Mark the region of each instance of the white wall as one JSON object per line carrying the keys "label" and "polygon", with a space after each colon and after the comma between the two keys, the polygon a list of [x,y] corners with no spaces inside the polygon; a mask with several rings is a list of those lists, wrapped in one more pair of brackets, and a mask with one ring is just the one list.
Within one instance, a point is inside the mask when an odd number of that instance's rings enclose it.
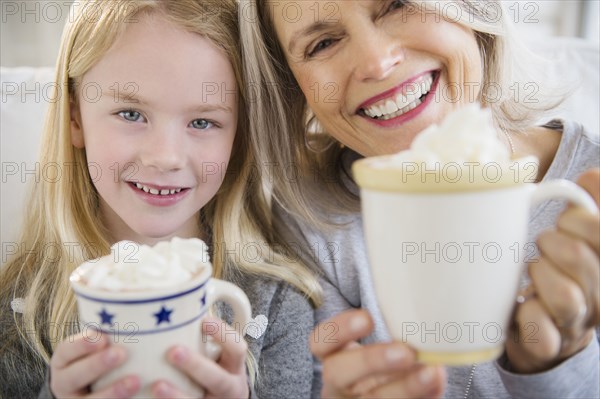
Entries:
{"label": "white wall", "polygon": [[[74,0],[40,0],[16,1],[0,0],[0,66],[54,66],[61,32],[65,22],[70,17],[69,4]],[[517,23],[519,29],[527,39],[535,39],[550,36],[580,36],[598,42],[599,38],[599,0],[505,0],[505,6],[512,20]]]}
{"label": "white wall", "polygon": [[63,27],[69,16],[71,0],[14,1],[0,0],[0,65],[9,67],[20,66],[54,66],[58,52],[58,48]]}

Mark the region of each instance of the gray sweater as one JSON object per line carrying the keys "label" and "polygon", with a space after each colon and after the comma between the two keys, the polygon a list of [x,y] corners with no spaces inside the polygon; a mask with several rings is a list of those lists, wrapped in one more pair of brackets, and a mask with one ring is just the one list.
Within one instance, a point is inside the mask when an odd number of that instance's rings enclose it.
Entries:
{"label": "gray sweater", "polygon": [[[296,224],[293,233],[299,245],[312,249],[312,256],[323,271],[324,305],[316,311],[316,321],[320,322],[348,308],[364,308],[369,310],[375,321],[375,331],[363,343],[390,340],[389,335],[375,297],[363,236],[362,221],[359,213],[337,218],[333,221],[344,225],[326,234],[316,231],[308,226]],[[512,372],[505,358],[473,366],[448,368],[448,386],[445,397],[452,398],[475,397],[503,398],[520,397],[560,398],[572,397],[591,398],[600,396],[599,345],[595,338],[587,348],[561,364],[546,372],[532,375],[520,375]],[[581,126],[572,122],[554,121],[546,126],[559,130],[564,126],[561,142],[555,158],[543,180],[548,180],[561,178],[574,180],[584,171],[592,167],[598,167],[600,154],[598,139],[588,137]],[[549,201],[532,209],[528,242],[535,243],[535,237],[543,230],[553,226],[559,213],[565,205],[559,201]],[[315,381],[320,382],[320,364],[315,370]],[[314,384],[313,396],[318,396],[320,389],[319,384]],[[358,191],[351,181],[350,189]],[[355,154],[349,158],[358,158]],[[353,159],[348,159],[349,165]]]}
{"label": "gray sweater", "polygon": [[[253,396],[264,398],[308,398],[311,394],[313,375],[313,358],[307,347],[308,337],[314,325],[314,310],[306,297],[287,284],[258,277],[246,277],[236,282],[247,294],[251,302],[255,327],[247,327],[247,331],[252,330],[256,332],[261,330],[262,320],[267,320],[267,326],[262,335],[254,334],[256,338],[246,335],[249,348],[257,363],[259,375]],[[7,399],[38,398],[52,398],[47,381],[44,377],[46,366],[23,342],[16,334],[10,302],[6,295],[0,295],[0,398]],[[231,322],[229,311],[223,306],[224,319]]]}

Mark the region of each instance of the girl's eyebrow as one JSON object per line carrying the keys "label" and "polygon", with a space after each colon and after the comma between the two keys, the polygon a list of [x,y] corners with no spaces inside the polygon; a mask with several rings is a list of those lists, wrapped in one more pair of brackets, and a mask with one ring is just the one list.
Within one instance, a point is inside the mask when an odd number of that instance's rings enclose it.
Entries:
{"label": "girl's eyebrow", "polygon": [[113,99],[117,103],[121,103],[119,102],[138,104],[146,105],[147,103],[146,101],[136,95],[134,90],[130,90],[134,92],[132,93],[127,91],[123,89],[115,90],[104,91],[101,93],[101,97],[105,97]]}
{"label": "girl's eyebrow", "polygon": [[308,36],[331,28],[333,24],[330,22],[321,21],[317,21],[304,28],[293,33],[288,46],[288,52],[293,54],[293,52],[298,40],[299,39],[304,36]]}
{"label": "girl's eyebrow", "polygon": [[[102,97],[106,97],[110,98],[117,103],[123,102],[124,103],[145,105],[149,105],[149,102],[131,93],[119,92],[108,92],[102,93]],[[204,102],[200,105],[196,105],[189,107],[189,111],[202,112],[211,112],[222,111],[232,113],[233,111],[232,107],[222,102],[211,103],[207,102]]]}
{"label": "girl's eyebrow", "polygon": [[213,103],[215,104],[208,103],[204,103],[203,105],[191,107],[189,111],[204,112],[208,112],[223,111],[228,113],[232,113],[233,111],[232,107],[223,103]]}

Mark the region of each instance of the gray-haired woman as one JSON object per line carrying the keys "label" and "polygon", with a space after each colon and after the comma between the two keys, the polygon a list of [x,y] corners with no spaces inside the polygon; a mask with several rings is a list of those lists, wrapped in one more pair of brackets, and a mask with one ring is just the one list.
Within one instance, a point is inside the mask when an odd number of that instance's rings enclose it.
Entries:
{"label": "gray-haired woman", "polygon": [[[599,144],[577,123],[555,119],[538,126],[537,121],[557,103],[557,96],[537,94],[534,101],[527,101],[525,86],[536,72],[512,37],[508,18],[500,1],[286,1],[247,0],[240,3],[240,23],[247,78],[255,92],[250,109],[252,127],[268,157],[284,172],[272,177],[278,203],[295,218],[288,226],[313,254],[324,275],[325,302],[316,315],[320,322],[338,314],[315,330],[312,351],[323,362],[323,396],[428,397],[442,395],[448,374],[447,396],[520,397],[598,397],[599,348],[594,329],[600,322],[599,285],[600,220],[598,216],[576,209],[563,210],[558,203],[543,204],[532,211],[530,237],[538,237],[539,257],[528,265],[529,285],[537,292],[517,307],[513,320],[515,338],[529,322],[538,326],[535,342],[510,339],[499,362],[445,369],[418,365],[413,350],[400,343],[374,343],[388,338],[373,292],[363,240],[357,188],[349,173],[351,162],[359,157],[386,154],[406,149],[419,132],[462,105],[477,102],[490,109],[500,136],[515,157],[533,155],[539,159],[538,180],[561,178],[576,180],[599,200],[600,172],[584,170],[599,167]],[[421,88],[417,99],[404,94],[410,83]],[[365,307],[373,319],[364,312],[347,309]],[[328,332],[335,333],[334,340],[323,339]]]}

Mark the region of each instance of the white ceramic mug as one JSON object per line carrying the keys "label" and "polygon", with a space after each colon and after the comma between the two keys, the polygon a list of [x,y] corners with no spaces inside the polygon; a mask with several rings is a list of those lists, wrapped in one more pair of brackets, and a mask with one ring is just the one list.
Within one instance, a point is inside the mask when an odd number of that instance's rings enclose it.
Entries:
{"label": "white ceramic mug", "polygon": [[585,191],[571,181],[559,180],[538,184],[516,182],[512,184],[506,183],[495,187],[491,185],[468,190],[456,189],[445,192],[437,186],[438,192],[424,192],[428,189],[421,187],[419,192],[411,191],[421,183],[416,182],[405,191],[397,182],[386,187],[379,172],[369,168],[369,160],[357,161],[353,166],[355,177],[361,188],[361,202],[365,234],[374,284],[379,304],[388,328],[393,338],[408,343],[417,350],[419,360],[425,363],[456,365],[492,360],[502,353],[524,265],[530,206],[545,200],[562,198],[593,212],[598,212],[595,203]]}
{"label": "white ceramic mug", "polygon": [[[80,270],[75,270],[69,279],[76,294],[80,319],[80,327],[89,340],[99,336],[97,330],[108,334],[112,344],[124,346],[128,357],[124,364],[105,375],[92,386],[92,391],[98,390],[129,374],[137,374],[141,379],[141,389],[135,397],[140,398],[152,397],[150,387],[153,382],[159,379],[166,379],[183,391],[197,397],[203,397],[203,391],[189,378],[169,364],[166,359],[166,351],[175,344],[183,344],[194,350],[210,356],[215,344],[211,348],[211,340],[201,334],[201,322],[211,305],[218,301],[223,301],[230,305],[234,312],[234,326],[239,333],[239,339],[244,339],[241,333],[251,318],[251,308],[248,298],[240,288],[228,282],[211,278],[212,270],[207,265],[191,281],[170,288],[139,291],[110,291],[90,287],[82,281]],[[233,337],[232,333],[225,337]]]}

